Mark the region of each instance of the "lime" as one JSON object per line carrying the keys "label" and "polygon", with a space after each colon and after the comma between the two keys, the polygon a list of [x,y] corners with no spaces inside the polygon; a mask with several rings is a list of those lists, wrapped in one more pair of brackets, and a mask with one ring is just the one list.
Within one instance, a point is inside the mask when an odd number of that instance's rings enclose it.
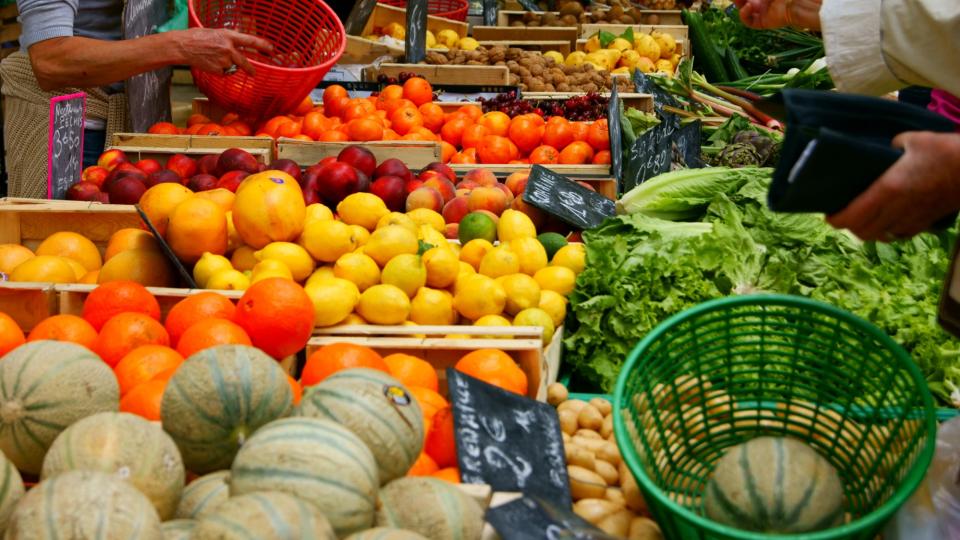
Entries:
{"label": "lime", "polygon": [[472,212],[463,217],[459,225],[458,236],[461,244],[465,244],[475,239],[483,239],[491,243],[495,242],[497,238],[497,226],[493,219],[483,213],[477,212]]}
{"label": "lime", "polygon": [[557,251],[568,244],[566,239],[562,234],[551,232],[539,234],[538,239],[544,247],[546,251],[548,260],[552,260]]}

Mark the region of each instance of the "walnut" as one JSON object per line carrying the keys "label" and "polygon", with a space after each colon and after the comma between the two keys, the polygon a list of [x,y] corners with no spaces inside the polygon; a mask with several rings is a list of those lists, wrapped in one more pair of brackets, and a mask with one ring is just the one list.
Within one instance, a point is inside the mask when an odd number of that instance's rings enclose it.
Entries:
{"label": "walnut", "polygon": [[521,83],[520,82],[521,79],[515,74],[510,73],[512,74],[509,74],[508,82],[509,86],[516,86]]}
{"label": "walnut", "polygon": [[500,66],[504,66],[507,64],[503,61],[498,61],[494,63],[491,65]]}
{"label": "walnut", "polygon": [[598,92],[599,90],[598,86],[593,83],[589,83],[585,85],[580,89],[584,92],[590,93],[593,92]]}
{"label": "walnut", "polygon": [[485,62],[482,62],[474,60],[470,60],[466,62],[466,65],[489,65]]}
{"label": "walnut", "polygon": [[545,90],[543,91],[550,92],[555,92],[556,90],[554,84],[547,83],[545,86]]}
{"label": "walnut", "polygon": [[491,63],[503,63],[506,58],[505,49],[500,48],[499,50],[495,49],[488,52],[488,58]]}
{"label": "walnut", "polygon": [[531,71],[527,68],[523,66],[521,66],[517,68],[517,72],[520,76],[525,78],[527,77],[531,77],[532,75]]}
{"label": "walnut", "polygon": [[435,52],[427,52],[425,58],[426,64],[443,65],[448,64],[448,58],[443,54]]}
{"label": "walnut", "polygon": [[534,79],[532,83],[529,85],[530,91],[535,92],[541,92],[546,91],[546,87],[543,82],[538,79]]}
{"label": "walnut", "polygon": [[533,64],[529,69],[532,75],[539,77],[543,77],[545,73],[545,70],[543,66],[539,64]]}
{"label": "walnut", "polygon": [[518,67],[519,67],[519,65],[516,61],[512,60],[506,61],[506,65],[512,70]]}
{"label": "walnut", "polygon": [[568,92],[573,91],[571,87],[568,83],[564,82],[563,82],[556,85],[556,87],[557,91],[562,92]]}

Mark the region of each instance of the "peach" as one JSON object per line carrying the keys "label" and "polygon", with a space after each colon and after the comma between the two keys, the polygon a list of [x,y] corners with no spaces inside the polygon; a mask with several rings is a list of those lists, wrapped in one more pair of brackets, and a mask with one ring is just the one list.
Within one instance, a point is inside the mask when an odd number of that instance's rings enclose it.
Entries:
{"label": "peach", "polygon": [[217,187],[219,179],[215,176],[208,174],[197,174],[189,179],[186,185],[189,189],[195,192],[205,191],[214,189]]}
{"label": "peach", "polygon": [[486,210],[497,216],[499,216],[508,206],[508,201],[505,193],[501,190],[495,187],[480,187],[473,190],[468,197],[468,207],[471,212],[475,211]]}
{"label": "peach", "polygon": [[124,169],[120,167],[109,173],[104,183],[100,186],[101,191],[108,192],[113,183],[123,178],[130,177],[134,178],[144,183],[147,183],[147,175],[135,167],[132,166],[128,169]]}
{"label": "peach", "polygon": [[437,190],[431,187],[423,186],[413,191],[406,199],[406,211],[409,212],[418,208],[425,208],[433,210],[437,212],[441,212],[444,205],[443,198]]}
{"label": "peach", "polygon": [[144,159],[137,162],[135,166],[146,174],[149,175],[155,172],[162,170],[162,167],[158,161],[153,159]]}
{"label": "peach", "polygon": [[519,211],[527,215],[534,224],[538,231],[540,230],[546,220],[546,215],[539,209],[525,202],[522,197],[517,196],[511,205],[511,209]]}
{"label": "peach", "polygon": [[404,209],[407,196],[405,192],[405,181],[401,178],[397,176],[388,175],[377,178],[371,185],[370,192],[382,199],[390,211],[401,211]]}
{"label": "peach", "polygon": [[235,193],[242,181],[249,175],[244,171],[231,171],[221,176],[216,183],[215,188],[221,188]]}
{"label": "peach", "polygon": [[93,183],[99,187],[101,187],[111,171],[99,166],[91,166],[84,169],[82,176],[82,181]]}
{"label": "peach", "polygon": [[98,185],[96,183],[88,181],[81,181],[70,186],[66,192],[66,199],[76,201],[98,201],[101,192]]}
{"label": "peach", "polygon": [[516,197],[518,197],[524,192],[529,176],[529,172],[515,172],[506,178],[505,184]]}
{"label": "peach", "polygon": [[498,182],[495,186],[491,186],[502,191],[506,195],[507,199],[506,207],[508,207],[512,204],[514,197],[513,192],[506,185]]}
{"label": "peach", "polygon": [[198,169],[196,161],[189,157],[183,154],[173,154],[168,160],[166,164],[166,168],[175,172],[181,177],[182,181],[186,181],[196,174]]}
{"label": "peach", "polygon": [[219,155],[204,155],[197,159],[197,173],[216,175],[219,158]]}
{"label": "peach", "polygon": [[447,223],[445,229],[445,238],[453,240],[457,240],[459,237],[459,223]]}
{"label": "peach", "polygon": [[465,215],[469,213],[468,196],[462,195],[453,198],[444,205],[442,213],[445,222],[450,223],[459,223]]}
{"label": "peach", "polygon": [[109,199],[112,204],[135,204],[139,202],[140,198],[147,189],[144,183],[140,180],[136,178],[127,176],[119,179],[111,183],[108,191]]}
{"label": "peach", "polygon": [[218,159],[217,170],[217,174],[222,175],[232,171],[244,171],[250,174],[253,174],[259,171],[259,165],[255,157],[247,151],[237,148],[231,148],[222,152]]}
{"label": "peach", "polygon": [[175,172],[165,169],[163,169],[150,174],[147,178],[145,184],[148,188],[161,183],[181,183],[180,177]]}
{"label": "peach", "polygon": [[471,193],[472,189],[462,189],[458,188],[455,192],[455,197],[463,196],[467,196]]}
{"label": "peach", "polygon": [[389,158],[381,163],[375,170],[373,177],[377,179],[384,176],[395,176],[400,178],[405,181],[411,180],[414,178],[412,173],[406,165],[400,160],[396,158]]}
{"label": "peach", "polygon": [[422,180],[417,179],[414,179],[406,181],[404,190],[406,195],[410,194],[418,188],[423,187],[424,183]]}
{"label": "peach", "polygon": [[424,186],[436,189],[441,195],[443,197],[444,203],[448,202],[454,198],[456,189],[453,183],[444,177],[434,177],[424,182]]}
{"label": "peach", "polygon": [[463,180],[476,182],[479,186],[492,186],[498,183],[496,176],[489,169],[477,168],[479,169],[474,169],[468,172],[464,175]]}
{"label": "peach", "polygon": [[113,171],[118,166],[122,163],[127,163],[130,161],[122,150],[112,149],[104,152],[98,159],[97,165],[109,171]]}
{"label": "peach", "polygon": [[463,189],[469,191],[481,187],[477,182],[473,181],[468,181],[464,180],[455,185],[458,190]]}
{"label": "peach", "polygon": [[438,162],[432,162],[426,166],[420,171],[421,175],[427,171],[435,171],[440,173],[452,182],[456,182],[456,175],[452,168],[445,164]]}
{"label": "peach", "polygon": [[337,156],[337,161],[350,165],[365,174],[368,178],[374,175],[377,165],[375,156],[367,148],[357,145],[350,145],[343,149]]}

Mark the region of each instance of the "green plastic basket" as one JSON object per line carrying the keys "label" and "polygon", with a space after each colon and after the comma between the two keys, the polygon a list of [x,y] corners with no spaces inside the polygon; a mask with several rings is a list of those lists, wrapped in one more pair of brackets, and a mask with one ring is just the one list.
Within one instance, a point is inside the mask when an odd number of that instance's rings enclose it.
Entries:
{"label": "green plastic basket", "polygon": [[[918,368],[900,346],[872,324],[835,307],[798,297],[774,295],[755,295],[725,298],[703,304],[668,319],[646,336],[632,351],[619,377],[614,398],[614,420],[617,443],[666,539],[873,539],[922,481],[935,449],[936,424],[932,397]],[[727,448],[761,435],[788,436],[808,443],[835,466],[844,484],[847,520],[844,526],[803,535],[778,535],[758,533],[723,526],[704,517],[700,500],[715,465]]]}

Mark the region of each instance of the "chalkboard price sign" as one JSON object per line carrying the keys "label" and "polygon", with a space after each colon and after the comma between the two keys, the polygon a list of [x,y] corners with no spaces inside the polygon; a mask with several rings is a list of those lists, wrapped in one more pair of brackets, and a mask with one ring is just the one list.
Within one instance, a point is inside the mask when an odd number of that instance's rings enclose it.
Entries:
{"label": "chalkboard price sign", "polygon": [[[611,92],[608,108],[608,133],[611,149],[622,149],[623,141],[622,128],[620,123],[620,119],[623,114],[623,104],[618,94],[617,85],[613,85]],[[623,171],[623,155],[622,151],[613,151],[611,154],[611,172],[617,182],[618,194]]]}
{"label": "chalkboard price sign", "polygon": [[607,218],[616,215],[615,202],[551,170],[539,165],[533,165],[523,196],[524,201],[559,218],[572,226],[582,229],[589,229],[598,226]]}
{"label": "chalkboard price sign", "polygon": [[63,96],[55,97],[50,100],[50,118],[49,123],[47,199],[64,199],[68,188],[81,179],[83,155],[83,132],[85,121],[86,93],[76,93]]}
{"label": "chalkboard price sign", "polygon": [[494,0],[482,0],[484,25],[489,26],[495,26],[497,23],[498,1]]}
{"label": "chalkboard price sign", "polygon": [[[170,87],[172,79],[172,68],[168,66],[132,77],[126,81],[127,107],[129,129],[134,132],[146,132],[153,124],[163,121],[169,122],[172,117],[170,94]],[[123,38],[129,40],[153,34],[158,26],[164,23],[170,18],[166,0],[128,0],[124,3],[123,18]]]}
{"label": "chalkboard price sign", "polygon": [[544,498],[564,508],[570,508],[571,502],[563,442],[557,413],[552,407],[488,384],[448,367],[447,373],[448,389],[453,410],[458,461],[461,479],[465,483],[481,483],[490,485],[494,491],[511,491]]}
{"label": "chalkboard price sign", "polygon": [[427,9],[427,0],[409,0],[406,5],[406,32],[405,41],[406,61],[409,63],[420,63],[425,59],[426,51]]}
{"label": "chalkboard price sign", "polygon": [[702,168],[703,164],[701,156],[701,130],[702,124],[700,120],[688,123],[676,130],[673,135],[673,143],[676,147],[679,154],[687,168]]}
{"label": "chalkboard price sign", "polygon": [[559,508],[541,499],[528,497],[522,497],[508,503],[489,509],[486,514],[486,519],[494,528],[503,540],[555,540],[568,539],[591,540],[613,540],[615,538],[604,533],[566,508]]}
{"label": "chalkboard price sign", "polygon": [[191,274],[181,262],[149,218],[139,205],[133,205],[144,223],[157,240],[165,255],[177,271],[184,283],[191,289],[199,288]]}
{"label": "chalkboard price sign", "polygon": [[543,12],[533,1],[529,0],[517,0],[520,4],[526,11],[537,12]]}

